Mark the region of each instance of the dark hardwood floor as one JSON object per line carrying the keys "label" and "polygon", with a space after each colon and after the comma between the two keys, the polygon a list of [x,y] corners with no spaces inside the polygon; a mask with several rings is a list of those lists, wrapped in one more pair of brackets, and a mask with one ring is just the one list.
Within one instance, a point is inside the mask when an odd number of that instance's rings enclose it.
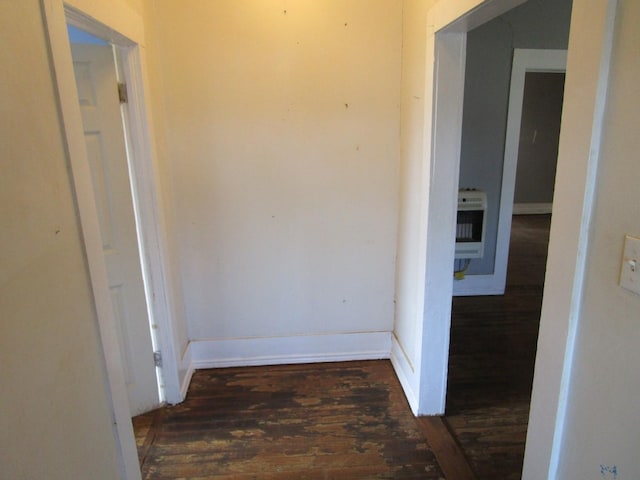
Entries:
{"label": "dark hardwood floor", "polygon": [[479,480],[499,479],[503,480],[520,479],[524,452],[546,262],[550,219],[549,215],[514,216],[509,257],[506,292],[504,296],[457,297],[453,299],[447,406],[444,420],[458,442]]}
{"label": "dark hardwood floor", "polygon": [[410,410],[390,363],[386,360],[342,363],[201,370],[195,373],[185,403],[133,418],[144,479],[346,479],[444,479],[445,475]]}
{"label": "dark hardwood floor", "polygon": [[201,370],[195,373],[185,402],[133,418],[143,479],[264,479],[393,479],[504,480],[520,478],[527,424],[549,228],[549,216],[514,217],[506,294],[498,297],[456,297],[453,301],[447,416],[414,418],[389,361],[374,361]]}

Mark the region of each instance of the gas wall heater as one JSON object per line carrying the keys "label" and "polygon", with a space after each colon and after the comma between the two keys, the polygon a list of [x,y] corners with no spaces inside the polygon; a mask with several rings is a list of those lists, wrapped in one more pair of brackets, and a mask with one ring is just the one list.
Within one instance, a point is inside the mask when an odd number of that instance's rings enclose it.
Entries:
{"label": "gas wall heater", "polygon": [[473,189],[459,190],[458,201],[455,254],[455,259],[470,259],[479,258],[483,257],[484,247],[487,202],[486,199],[486,193],[482,191]]}

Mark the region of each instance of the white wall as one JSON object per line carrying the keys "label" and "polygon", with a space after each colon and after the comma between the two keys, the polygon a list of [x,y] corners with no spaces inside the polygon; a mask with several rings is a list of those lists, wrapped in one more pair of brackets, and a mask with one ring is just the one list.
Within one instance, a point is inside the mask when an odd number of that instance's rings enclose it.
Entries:
{"label": "white wall", "polygon": [[76,478],[120,479],[104,365],[100,350],[96,316],[62,138],[39,1],[34,0],[0,3],[0,40],[6,48],[0,49],[0,83],[3,93],[0,99],[0,165],[0,216],[2,225],[0,271],[0,359],[3,394],[0,403],[0,477],[8,479],[31,478],[65,479]]}
{"label": "white wall", "polygon": [[[559,478],[640,479],[640,459],[637,454],[640,443],[640,412],[638,408],[640,393],[640,376],[637,368],[640,363],[640,297],[618,286],[624,234],[640,235],[640,172],[638,168],[640,101],[638,49],[640,42],[640,32],[637,27],[640,17],[640,4],[633,0],[620,0],[610,79],[610,86],[605,117],[600,161],[582,307],[577,329],[577,336],[560,465]],[[615,466],[617,470],[617,478],[611,472]],[[601,474],[601,466],[605,466],[605,474]]]}
{"label": "white wall", "polygon": [[[158,31],[157,44],[151,46],[157,89],[154,108],[164,119],[163,135],[173,188],[175,220],[190,340],[199,341],[375,332],[392,331],[398,178],[401,35],[402,2],[398,0],[299,1],[280,2],[190,1],[161,0],[153,5],[153,22]],[[241,349],[234,354],[250,358],[254,352]]]}

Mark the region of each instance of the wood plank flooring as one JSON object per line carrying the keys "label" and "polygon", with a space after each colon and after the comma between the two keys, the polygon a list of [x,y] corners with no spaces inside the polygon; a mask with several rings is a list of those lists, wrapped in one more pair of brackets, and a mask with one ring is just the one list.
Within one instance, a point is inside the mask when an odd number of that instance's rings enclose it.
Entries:
{"label": "wood plank flooring", "polygon": [[367,361],[341,363],[201,370],[194,375],[186,401],[179,405],[165,408],[134,418],[134,422],[143,478],[152,479],[350,479],[447,479],[409,408],[389,361]]}
{"label": "wood plank flooring", "polygon": [[461,449],[442,417],[430,416],[425,416],[417,419],[418,424],[434,452],[439,463],[447,478],[454,480],[476,480],[476,477]]}
{"label": "wood plank flooring", "polygon": [[550,221],[550,215],[513,216],[513,222],[506,291],[504,296],[458,297],[453,298],[447,405],[444,420],[460,445],[479,480],[515,480],[521,478],[542,297]]}

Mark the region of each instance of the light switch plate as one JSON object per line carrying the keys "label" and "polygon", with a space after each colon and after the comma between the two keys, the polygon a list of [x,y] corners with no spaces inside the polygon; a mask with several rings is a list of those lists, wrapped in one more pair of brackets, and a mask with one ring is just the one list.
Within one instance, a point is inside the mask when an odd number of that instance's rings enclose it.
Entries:
{"label": "light switch plate", "polygon": [[620,284],[623,288],[640,295],[640,238],[629,235],[625,235],[625,239],[624,250],[621,269],[620,280]]}

